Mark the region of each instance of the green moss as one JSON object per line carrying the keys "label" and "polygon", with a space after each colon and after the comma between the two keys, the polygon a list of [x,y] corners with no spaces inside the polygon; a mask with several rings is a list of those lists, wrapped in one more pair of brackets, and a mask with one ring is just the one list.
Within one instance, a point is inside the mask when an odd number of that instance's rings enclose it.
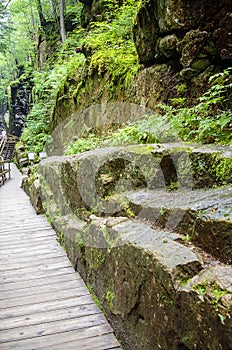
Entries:
{"label": "green moss", "polygon": [[190,349],[197,349],[197,345],[195,341],[194,342],[195,335],[190,332],[188,333],[181,338],[181,342],[186,345],[190,347],[192,348]]}
{"label": "green moss", "polygon": [[107,302],[111,311],[113,311],[114,305],[115,293],[112,291],[108,289],[105,294],[104,297],[104,298]]}
{"label": "green moss", "polygon": [[215,172],[217,182],[221,185],[231,183],[232,181],[232,159],[230,158],[221,158],[220,156],[216,156],[214,161],[212,165],[212,168]]}
{"label": "green moss", "polygon": [[218,304],[221,298],[222,297],[227,294],[229,294],[227,290],[222,290],[215,282],[212,286],[211,292],[213,296],[213,298],[211,302],[215,309],[219,308],[218,307]]}
{"label": "green moss", "polygon": [[84,247],[83,237],[82,237],[81,233],[78,232],[76,235],[76,241],[79,247],[82,248]]}
{"label": "green moss", "polygon": [[179,183],[177,182],[172,182],[167,186],[166,190],[167,188],[167,191],[170,191],[177,190],[179,186]]}
{"label": "green moss", "polygon": [[64,249],[64,245],[63,247],[64,243],[64,239],[65,235],[63,231],[62,231],[58,233],[57,236],[57,241]]}
{"label": "green moss", "polygon": [[102,250],[98,249],[95,253],[94,257],[95,263],[94,262],[94,267],[98,268],[102,266],[102,264],[106,263],[105,262],[105,258],[106,259],[105,255]]}
{"label": "green moss", "polygon": [[181,95],[183,95],[187,93],[187,88],[186,84],[183,83],[176,86],[176,88],[177,92]]}
{"label": "green moss", "polygon": [[131,145],[133,146],[128,146],[127,149],[128,152],[132,151],[134,153],[144,155],[151,154],[152,151],[154,151],[154,146],[148,145]]}
{"label": "green moss", "polygon": [[88,283],[87,282],[87,287],[90,293],[91,294],[94,301],[101,311],[104,313],[104,309],[96,294],[94,293],[92,285],[91,285]]}
{"label": "green moss", "polygon": [[215,282],[210,284],[207,280],[204,282],[202,282],[192,287],[192,290],[197,292],[198,294],[203,295],[207,295],[209,298],[210,303],[213,307],[214,309],[218,310],[218,305],[220,301],[221,298],[225,295],[230,293],[226,290],[221,289],[217,283]]}
{"label": "green moss", "polygon": [[28,181],[28,185],[31,186],[38,177],[38,166],[35,166],[30,168],[31,170],[30,176],[29,177],[27,181]]}

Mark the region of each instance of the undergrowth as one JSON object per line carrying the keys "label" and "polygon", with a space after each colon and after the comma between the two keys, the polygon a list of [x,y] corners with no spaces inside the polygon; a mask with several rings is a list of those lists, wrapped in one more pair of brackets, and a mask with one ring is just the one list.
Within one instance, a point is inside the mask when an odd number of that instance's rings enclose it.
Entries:
{"label": "undergrowth", "polygon": [[[132,36],[132,27],[138,4],[131,0],[124,1],[123,6],[118,6],[116,1],[103,0],[107,4],[104,16],[105,20],[92,23],[87,30],[82,28],[78,22],[74,31],[68,35],[67,39],[64,44],[60,46],[59,50],[53,54],[41,71],[37,71],[34,76],[34,88],[33,93],[34,99],[32,108],[25,125],[21,138],[26,147],[26,151],[37,152],[43,151],[45,144],[49,137],[52,115],[57,99],[57,95],[67,98],[73,98],[66,95],[65,85],[69,80],[81,75],[85,64],[88,68],[89,74],[96,72],[100,74],[107,71],[110,77],[108,84],[109,90],[114,88],[116,84],[121,84],[127,87],[131,80],[137,73],[139,67],[137,55]],[[76,151],[85,150],[92,147],[96,147],[96,143],[90,135],[89,140],[80,142],[80,146],[77,146]],[[84,47],[92,52],[90,61],[86,62],[86,58],[82,53],[78,54],[74,51],[76,47]],[[75,16],[79,22],[80,20],[81,5],[74,9],[80,13]]]}
{"label": "undergrowth", "polygon": [[[212,86],[201,96],[193,107],[185,107],[181,106],[177,107],[162,104],[160,107],[163,111],[163,115],[157,115],[143,116],[145,118],[120,128],[107,136],[103,137],[93,134],[91,130],[87,136],[69,144],[66,148],[65,154],[70,155],[101,147],[135,144],[157,143],[181,141],[190,141],[206,143],[211,142],[232,145],[231,130],[232,132],[232,113],[231,109],[225,109],[231,93],[232,84],[231,83],[230,68],[211,77],[210,81]],[[182,105],[186,101],[182,99],[173,99],[172,104]]]}
{"label": "undergrowth", "polygon": [[209,79],[210,87],[203,95],[199,97],[197,103],[191,107],[186,107],[186,98],[176,99],[172,99],[172,106],[162,104],[161,107],[167,120],[171,123],[173,129],[177,130],[182,140],[187,141],[193,141],[205,143],[213,143],[232,144],[232,111],[230,107],[232,96],[232,68],[228,68],[228,69],[214,75]]}
{"label": "undergrowth", "polygon": [[[107,5],[102,21],[91,23],[88,30],[81,27],[79,22],[74,32],[69,34],[66,41],[47,63],[43,70],[36,72],[34,76],[34,102],[21,138],[26,147],[26,151],[38,152],[43,151],[50,134],[53,111],[59,98],[72,99],[74,95],[72,88],[76,94],[79,94],[83,82],[82,75],[87,72],[89,78],[93,74],[103,75],[108,72],[107,89],[110,91],[120,86],[127,89],[138,72],[139,67],[137,54],[133,41],[132,29],[139,3],[131,0],[125,0],[122,6],[118,6],[115,0],[104,0]],[[193,141],[207,143],[218,143],[231,145],[232,118],[231,103],[228,102],[231,97],[232,84],[230,68],[211,77],[210,82],[210,88],[199,98],[194,106],[188,108],[186,98],[172,99],[168,104],[160,106],[162,116],[146,116],[141,120],[122,127],[104,137],[100,137],[90,130],[87,136],[69,144],[66,148],[66,154],[73,154],[100,147],[145,143],[157,143],[173,141]],[[76,47],[84,47],[90,56],[75,52]],[[69,81],[73,81],[77,84],[72,83],[70,89],[64,87],[70,87]],[[81,11],[80,6],[75,9]]]}
{"label": "undergrowth", "polygon": [[132,78],[137,74],[139,67],[137,54],[133,40],[132,31],[134,20],[139,4],[131,0],[124,1],[123,7],[118,7],[118,9],[114,10],[115,16],[111,21],[93,22],[91,26],[85,41],[85,44],[92,52],[89,68],[89,72],[96,71],[101,75],[107,71],[111,76],[112,83],[119,79],[123,81],[124,85],[128,85]]}

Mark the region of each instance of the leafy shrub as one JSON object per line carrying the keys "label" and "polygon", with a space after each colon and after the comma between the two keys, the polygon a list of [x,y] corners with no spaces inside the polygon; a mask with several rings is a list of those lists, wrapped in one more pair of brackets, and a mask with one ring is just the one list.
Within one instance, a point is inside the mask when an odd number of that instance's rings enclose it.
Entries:
{"label": "leafy shrub", "polygon": [[[137,53],[134,45],[132,31],[135,16],[137,12],[138,3],[133,1],[127,0],[124,5],[115,10],[114,8],[115,16],[111,21],[94,22],[92,24],[85,41],[85,45],[92,50],[92,54],[89,69],[90,71],[96,71],[100,74],[106,71],[110,73],[113,80],[122,76],[127,84],[138,71],[139,66],[138,63]],[[107,0],[108,6],[110,6],[110,2]],[[116,6],[114,0],[112,6]]]}
{"label": "leafy shrub", "polygon": [[80,138],[76,141],[75,142],[68,145],[65,152],[66,155],[70,155],[83,152],[86,151],[97,148],[100,142],[100,139],[96,136],[92,134],[89,134],[87,138]]}
{"label": "leafy shrub", "polygon": [[164,112],[165,116],[172,126],[179,134],[184,141],[194,141],[206,143],[210,143],[214,142],[219,143],[232,144],[231,134],[232,130],[232,111],[229,106],[229,100],[232,95],[232,87],[231,68],[223,71],[212,76],[210,79],[211,86],[202,96],[198,98],[197,104],[192,107],[185,107],[185,100],[184,98],[172,100],[173,104],[178,106],[177,107],[165,105],[161,105],[161,108]]}

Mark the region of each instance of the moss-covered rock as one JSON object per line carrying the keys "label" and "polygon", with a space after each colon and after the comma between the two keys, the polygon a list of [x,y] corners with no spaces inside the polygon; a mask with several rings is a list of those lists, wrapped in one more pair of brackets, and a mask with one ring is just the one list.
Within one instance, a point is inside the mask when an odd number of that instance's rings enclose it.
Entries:
{"label": "moss-covered rock", "polygon": [[209,33],[205,32],[207,31],[202,32],[199,30],[190,30],[178,44],[178,50],[181,54],[180,62],[184,69],[189,68],[193,70],[194,72],[198,73],[205,70],[214,60],[216,56],[216,49]]}
{"label": "moss-covered rock", "polygon": [[[220,2],[213,0],[208,2],[196,1],[191,5],[186,1],[177,1],[169,0],[165,1],[153,0],[143,0],[141,4],[134,27],[134,33],[135,43],[139,56],[140,62],[147,66],[155,63],[157,59],[161,59],[159,43],[165,35],[176,35],[181,40],[186,33],[186,41],[190,42],[185,48],[185,56],[196,56],[191,47],[193,45],[192,41],[197,40],[192,38],[193,33],[191,31],[198,27],[202,31],[204,29],[212,34],[214,31],[214,37],[216,41],[216,47],[220,50],[222,59],[229,58],[228,44],[223,39],[223,45],[217,38],[221,35],[224,39],[226,36],[225,29],[223,29],[229,22],[231,7],[231,3],[227,0]],[[198,61],[196,69],[205,69],[216,53],[215,45],[211,42],[205,45],[204,54],[204,59]],[[173,40],[165,41],[165,53],[162,57],[168,59],[175,54],[175,58],[179,59],[173,47]],[[224,18],[226,13],[226,19],[219,26],[218,19]],[[224,51],[222,51],[222,44],[224,47]]]}
{"label": "moss-covered rock", "polygon": [[[192,350],[219,349],[228,350],[231,338],[231,267],[219,262],[216,258],[227,263],[231,263],[231,187],[195,190],[192,175],[197,174],[201,165],[198,184],[203,187],[228,181],[228,160],[231,159],[230,148],[222,146],[216,151],[214,146],[205,146],[200,148],[195,145],[165,144],[161,145],[139,145],[116,148],[98,149],[71,157],[51,157],[40,162],[41,186],[43,207],[50,218],[66,251],[74,266],[82,275],[86,282],[90,283],[128,350],[171,349],[187,349]],[[213,182],[209,184],[207,175],[207,171],[213,175]],[[135,192],[132,185],[141,186],[141,190]],[[178,190],[171,191],[176,186]],[[209,256],[206,251],[214,255]],[[155,229],[154,224],[160,227]]]}

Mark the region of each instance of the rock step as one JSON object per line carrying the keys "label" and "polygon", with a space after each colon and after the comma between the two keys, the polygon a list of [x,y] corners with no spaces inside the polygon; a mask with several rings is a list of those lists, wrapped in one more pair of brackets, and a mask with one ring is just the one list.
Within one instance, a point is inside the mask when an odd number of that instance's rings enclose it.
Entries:
{"label": "rock step", "polygon": [[127,205],[126,211],[134,214],[139,218],[148,222],[157,227],[165,228],[169,230],[177,232],[183,235],[183,239],[190,241],[197,245],[216,258],[225,263],[232,263],[232,186],[229,186],[215,189],[187,191],[181,190],[174,191],[156,190],[142,190],[127,192],[122,195],[124,200],[120,199],[118,201]]}
{"label": "rock step", "polygon": [[[42,161],[39,168],[40,176],[41,196],[44,210],[50,218],[69,257],[76,269],[93,288],[119,335],[129,350],[167,349],[172,350],[182,349],[189,350],[232,350],[232,267],[222,263],[231,261],[231,188],[231,148],[200,148],[196,146],[170,145],[143,145],[94,150],[71,157],[52,157]],[[146,223],[140,213],[151,214],[153,221]],[[227,184],[225,188],[209,189],[216,184]],[[143,201],[148,192],[152,194],[147,204]],[[138,215],[138,221],[127,217],[133,213]],[[215,257],[207,256],[205,251],[213,252]],[[215,260],[218,255],[222,261]],[[188,240],[193,239],[194,245]],[[197,245],[203,247],[202,251]]]}
{"label": "rock step", "polygon": [[[180,234],[153,229],[149,225],[136,220],[131,220],[125,217],[114,217],[102,218],[91,215],[89,223],[74,219],[71,214],[55,220],[54,225],[57,232],[62,238],[63,244],[70,259],[76,268],[93,287],[110,318],[125,344],[130,344],[128,349],[157,349],[157,339],[161,349],[208,349],[209,344],[213,344],[212,349],[232,349],[231,341],[232,317],[232,267],[214,261],[210,267],[204,267],[195,253],[189,248],[179,243]],[[157,338],[157,329],[159,334]]]}
{"label": "rock step", "polygon": [[80,164],[80,169],[90,173],[94,169],[98,170],[97,174],[98,178],[97,184],[97,188],[104,197],[108,197],[115,189],[115,183],[119,187],[132,188],[145,187],[149,189],[162,188],[187,188],[191,189],[206,188],[211,188],[215,186],[227,185],[232,183],[232,147],[228,146],[203,146],[180,143],[170,143],[168,144],[132,145],[128,146],[93,150],[76,156],[76,161]]}

